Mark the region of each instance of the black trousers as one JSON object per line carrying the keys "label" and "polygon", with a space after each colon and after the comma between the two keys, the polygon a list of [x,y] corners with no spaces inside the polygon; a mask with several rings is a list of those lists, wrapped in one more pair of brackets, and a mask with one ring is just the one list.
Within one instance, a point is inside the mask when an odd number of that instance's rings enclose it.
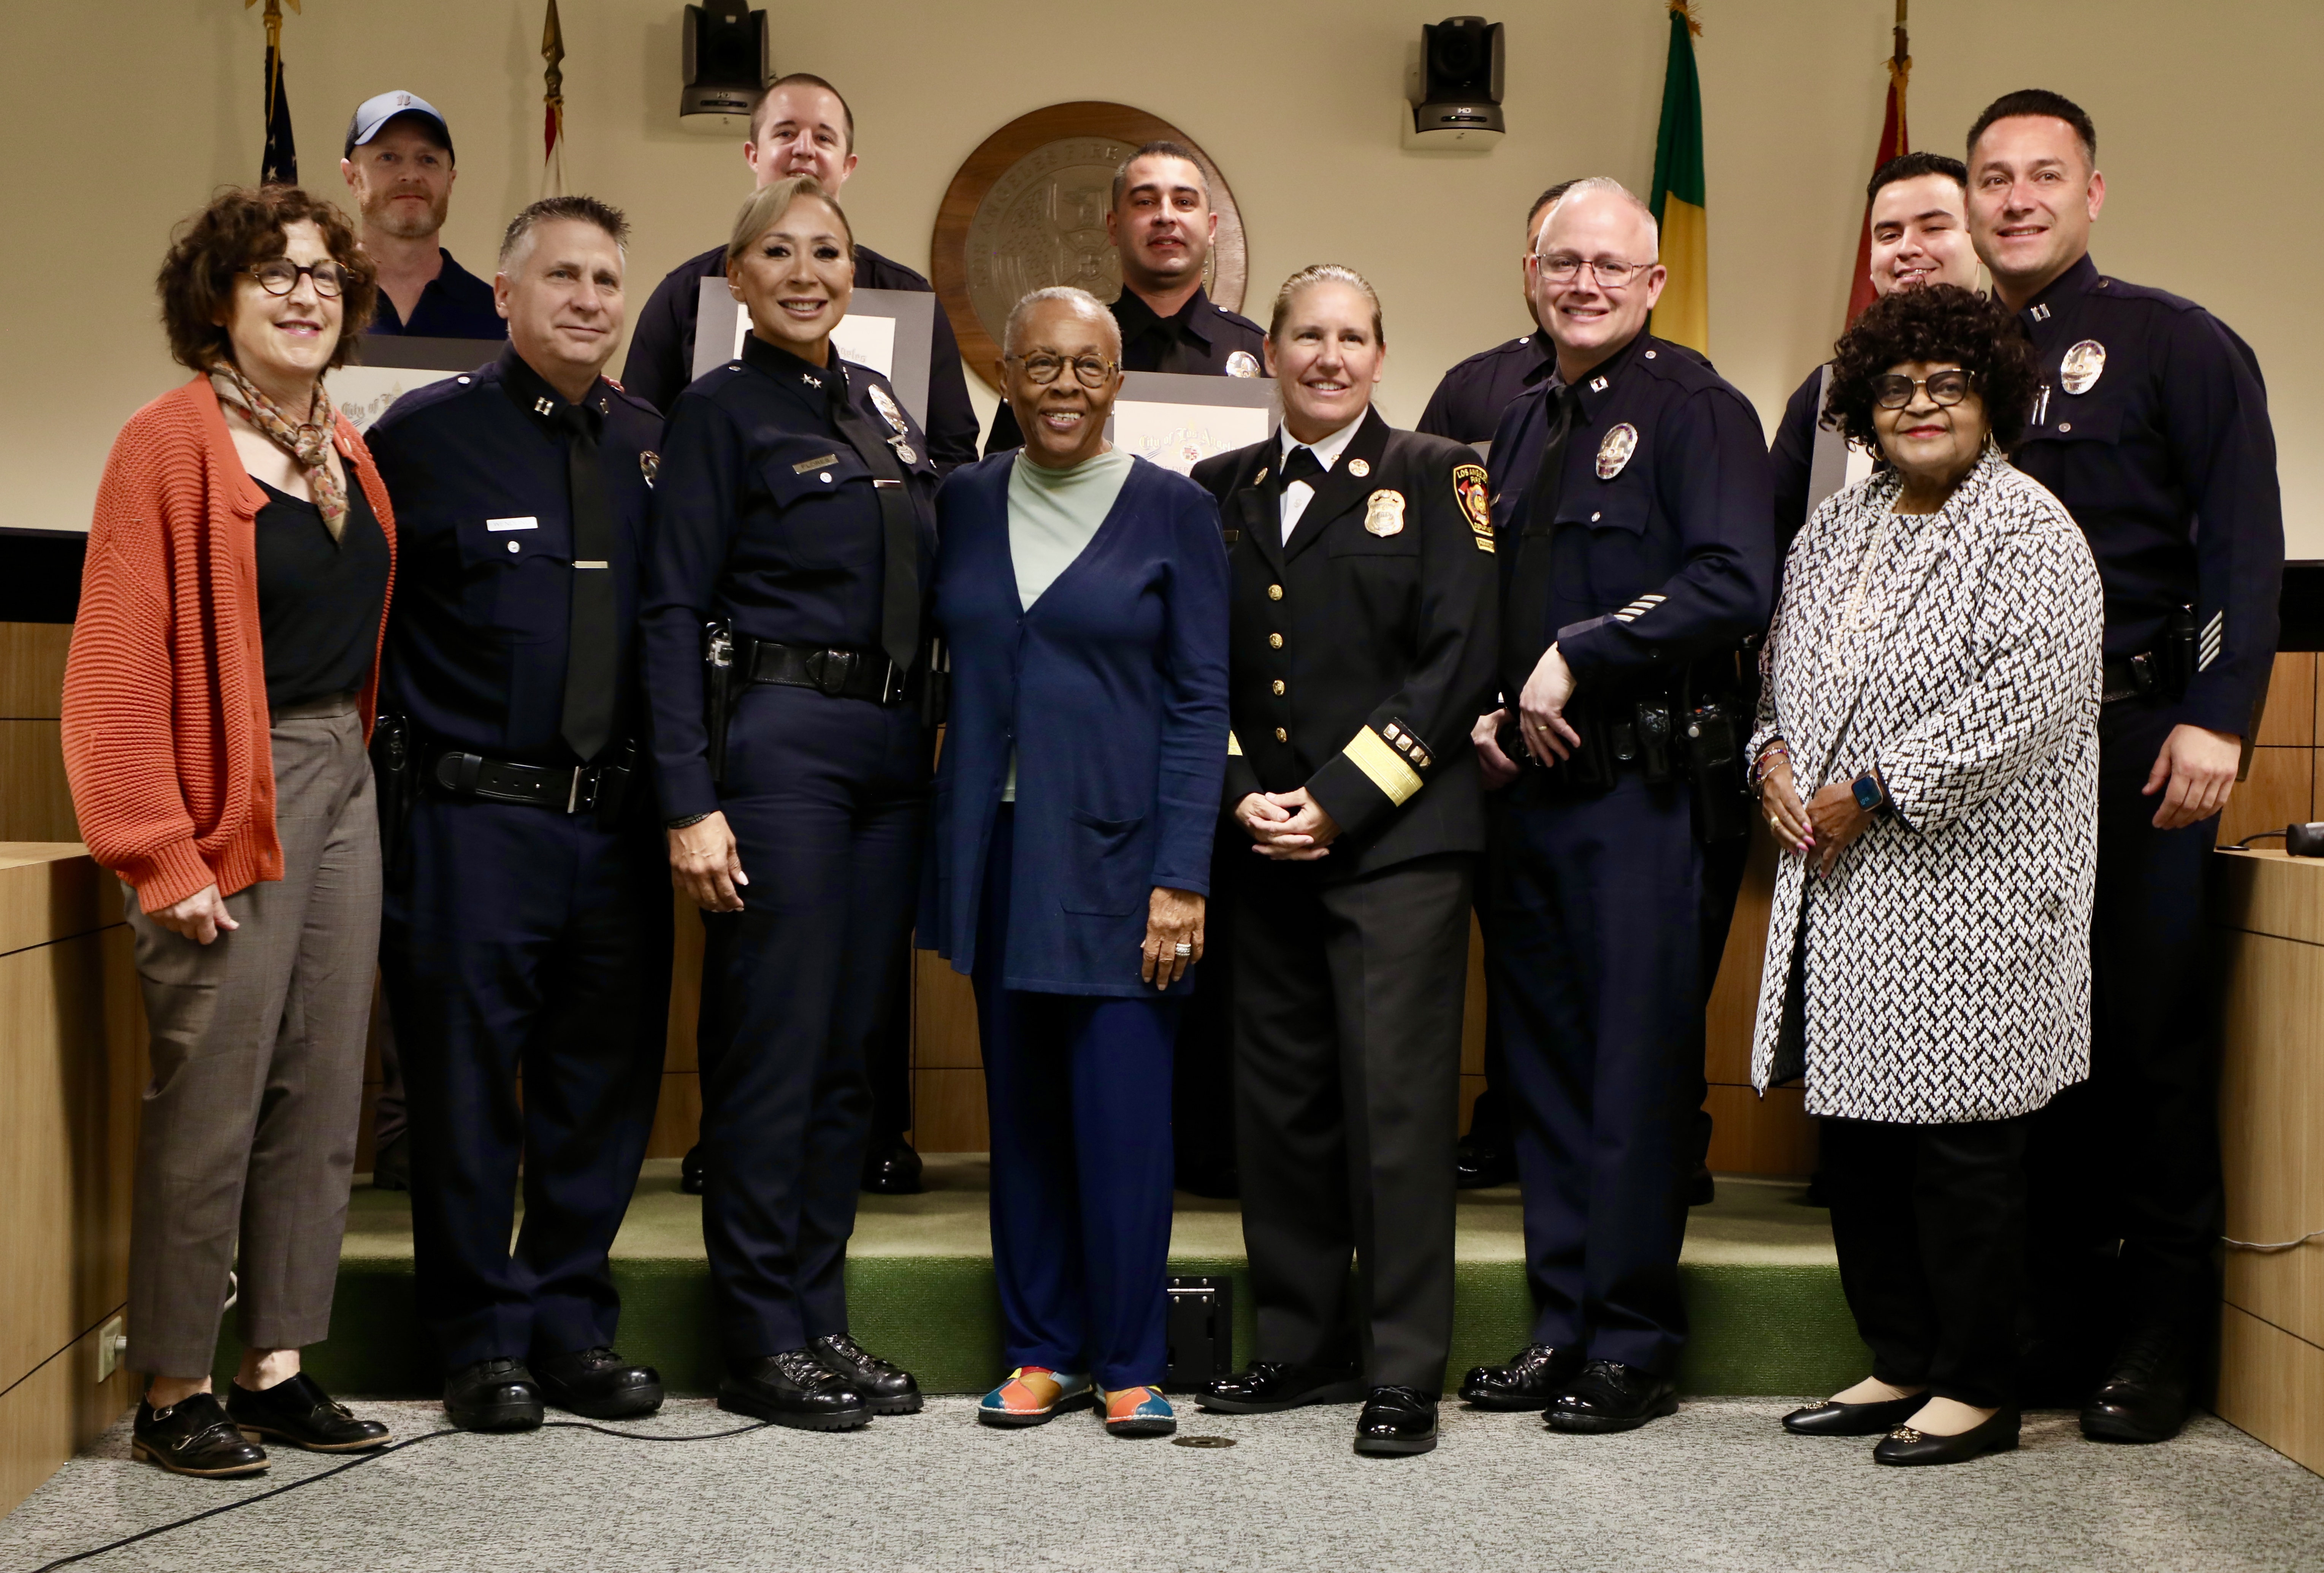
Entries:
{"label": "black trousers", "polygon": [[1978,1408],[2001,1408],[2015,1398],[2017,1325],[2024,1291],[2025,1191],[2022,1160],[2031,1116],[1935,1126],[1833,1118],[1822,1120],[1821,1153],[1842,1285],[1861,1336],[1873,1351],[1875,1377],[1899,1385],[1926,1385],[1938,1395]]}
{"label": "black trousers", "polygon": [[[537,806],[430,800],[414,805],[383,901],[381,962],[401,1051],[410,1132],[418,1311],[449,1369],[489,1358],[529,1358],[614,1343],[619,1308],[607,1255],[633,1192],[658,1100],[666,1039],[671,940],[666,852],[647,813],[622,832]],[[521,1159],[525,1213],[511,1247]]]}
{"label": "black trousers", "polygon": [[731,720],[722,800],[748,880],[741,913],[707,914],[699,1049],[704,1108],[701,1139],[706,1184],[703,1218],[720,1339],[730,1359],[762,1357],[847,1329],[844,1269],[872,1111],[869,1059],[902,1003],[895,961],[912,924],[927,791],[927,762],[917,711],[765,684],[746,690]]}
{"label": "black trousers", "polygon": [[1259,862],[1248,832],[1231,820],[1222,820],[1215,833],[1207,913],[1205,956],[1179,1017],[1173,1061],[1172,1119],[1177,1186],[1205,1196],[1231,1196],[1237,1192],[1234,988],[1236,886],[1247,866]]}
{"label": "black trousers", "polygon": [[1326,879],[1319,864],[1265,862],[1256,858],[1236,880],[1238,1148],[1243,1184],[1243,1219],[1256,1311],[1255,1359],[1360,1369],[1368,1384],[1441,1392],[1449,1351],[1453,1294],[1453,1155],[1472,855],[1443,853],[1351,878]]}

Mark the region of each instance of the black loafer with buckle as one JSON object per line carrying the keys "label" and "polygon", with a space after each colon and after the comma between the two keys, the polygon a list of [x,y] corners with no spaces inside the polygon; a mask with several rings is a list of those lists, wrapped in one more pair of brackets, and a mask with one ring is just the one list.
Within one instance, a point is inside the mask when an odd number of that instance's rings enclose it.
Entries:
{"label": "black loafer with buckle", "polygon": [[1851,1403],[1829,1399],[1804,1406],[1783,1417],[1784,1430],[1798,1435],[1860,1437],[1883,1435],[1902,1425],[1928,1403],[1925,1392],[1894,1400]]}
{"label": "black loafer with buckle", "polygon": [[1988,1452],[2011,1451],[2020,1445],[2020,1411],[2009,1405],[1997,1410],[1987,1420],[1964,1432],[1950,1435],[1929,1434],[1909,1425],[1897,1427],[1874,1447],[1873,1457],[1877,1463],[1897,1466],[1930,1466],[1965,1462]]}
{"label": "black loafer with buckle", "polygon": [[213,1394],[196,1394],[160,1412],[141,1399],[132,1433],[132,1455],[172,1473],[204,1477],[235,1477],[263,1472],[269,1460],[263,1448],[246,1440]]}
{"label": "black loafer with buckle", "polygon": [[386,1444],[392,1432],[380,1421],[358,1419],[346,1406],[335,1401],[303,1371],[266,1389],[254,1391],[232,1383],[226,1404],[227,1414],[244,1435],[257,1440],[286,1442],[314,1452],[348,1452],[367,1450]]}

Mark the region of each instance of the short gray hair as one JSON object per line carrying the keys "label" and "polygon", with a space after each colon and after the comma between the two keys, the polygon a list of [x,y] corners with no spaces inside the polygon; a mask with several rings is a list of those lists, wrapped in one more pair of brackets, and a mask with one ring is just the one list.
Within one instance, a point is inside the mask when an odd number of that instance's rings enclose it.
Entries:
{"label": "short gray hair", "polygon": [[1087,291],[1075,287],[1058,285],[1034,290],[1021,298],[1011,309],[1004,326],[1001,346],[1004,355],[1015,354],[1022,322],[1034,308],[1047,301],[1065,301],[1097,321],[1111,342],[1112,356],[1118,361],[1123,351],[1119,322],[1110,308]]}
{"label": "short gray hair", "polygon": [[558,196],[536,201],[518,213],[506,226],[497,259],[503,270],[522,250],[538,226],[552,221],[569,220],[593,224],[613,239],[625,258],[630,225],[622,211],[586,195]]}
{"label": "short gray hair", "polygon": [[1538,253],[1542,237],[1559,209],[1575,197],[1592,192],[1609,192],[1616,195],[1629,204],[1644,220],[1657,260],[1659,256],[1659,225],[1650,206],[1612,177],[1586,177],[1570,182],[1543,213],[1535,233],[1534,250]]}

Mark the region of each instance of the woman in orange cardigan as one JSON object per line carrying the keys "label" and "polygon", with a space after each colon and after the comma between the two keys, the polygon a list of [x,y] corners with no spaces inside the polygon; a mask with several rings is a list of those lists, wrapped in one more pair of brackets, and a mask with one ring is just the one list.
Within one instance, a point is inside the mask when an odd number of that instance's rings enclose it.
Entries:
{"label": "woman in orange cardigan", "polygon": [[[341,213],[291,187],[224,192],[181,229],[157,281],[172,352],[196,376],[134,414],[115,442],[98,492],[63,695],[63,747],[81,830],[94,857],[123,878],[152,1042],[134,1200],[126,1364],[150,1376],[133,1433],[134,1453],[176,1473],[230,1476],[266,1467],[261,1438],[331,1452],[379,1447],[388,1429],[354,1417],[300,1371],[300,1348],[327,1336],[354,1154],[380,905],[379,842],[366,745],[394,560],[388,498],[359,437],[333,413],[321,384],[376,300],[375,271]],[[228,1295],[235,1294],[244,1352],[227,1403],[220,1404],[208,1377]]]}

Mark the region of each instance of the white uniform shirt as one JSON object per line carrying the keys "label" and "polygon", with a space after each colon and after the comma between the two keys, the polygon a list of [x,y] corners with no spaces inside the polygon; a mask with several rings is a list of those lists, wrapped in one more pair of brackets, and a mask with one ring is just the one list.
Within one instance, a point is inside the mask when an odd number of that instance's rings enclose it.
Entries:
{"label": "white uniform shirt", "polygon": [[[1314,493],[1313,486],[1305,479],[1294,482],[1284,488],[1281,501],[1281,539],[1286,544]],[[1311,446],[1319,464],[1328,474],[1361,424],[1365,415],[1361,415]],[[1303,446],[1293,437],[1286,425],[1279,428],[1279,464],[1289,459],[1291,454]]]}

